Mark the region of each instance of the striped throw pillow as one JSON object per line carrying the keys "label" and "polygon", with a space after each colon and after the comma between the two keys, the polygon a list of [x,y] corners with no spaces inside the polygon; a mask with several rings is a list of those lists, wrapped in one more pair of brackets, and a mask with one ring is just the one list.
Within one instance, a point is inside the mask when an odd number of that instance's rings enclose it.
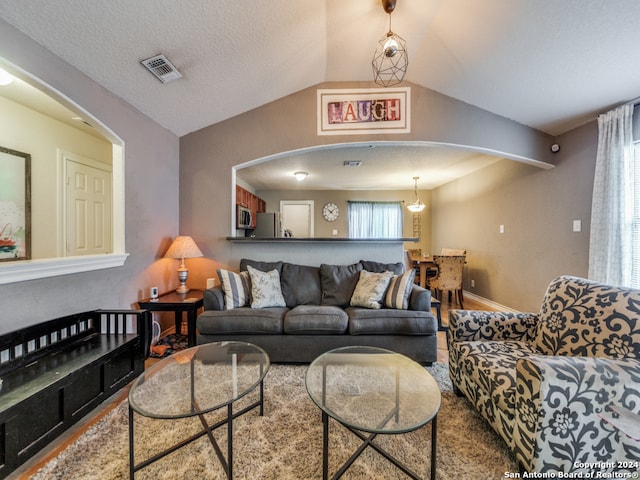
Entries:
{"label": "striped throw pillow", "polygon": [[250,294],[251,290],[249,273],[245,271],[238,274],[224,269],[219,269],[217,272],[220,279],[223,291],[225,295],[225,309],[228,310],[249,305],[250,303]]}
{"label": "striped throw pillow", "polygon": [[414,282],[415,270],[411,269],[400,275],[393,276],[390,282],[385,298],[385,307],[404,310],[408,309],[409,303],[409,297],[413,287]]}

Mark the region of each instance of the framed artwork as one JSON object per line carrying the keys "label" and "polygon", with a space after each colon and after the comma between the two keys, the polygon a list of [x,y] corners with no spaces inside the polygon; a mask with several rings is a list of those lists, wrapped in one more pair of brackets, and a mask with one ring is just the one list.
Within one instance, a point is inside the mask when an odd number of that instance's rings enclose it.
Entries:
{"label": "framed artwork", "polygon": [[31,158],[29,154],[0,147],[0,261],[8,261],[25,260],[31,258]]}
{"label": "framed artwork", "polygon": [[317,135],[387,134],[402,133],[410,133],[410,87],[389,88],[341,89],[317,89]]}

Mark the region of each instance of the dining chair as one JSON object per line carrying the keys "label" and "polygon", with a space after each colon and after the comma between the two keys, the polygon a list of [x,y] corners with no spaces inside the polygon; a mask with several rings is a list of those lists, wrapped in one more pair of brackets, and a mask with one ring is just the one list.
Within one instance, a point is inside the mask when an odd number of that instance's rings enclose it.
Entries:
{"label": "dining chair", "polygon": [[414,257],[414,250],[405,250],[406,255],[405,258],[405,269],[407,270],[414,269],[415,273],[414,278],[414,283],[418,285],[420,284],[420,269],[415,263],[413,259]]}
{"label": "dining chair", "polygon": [[465,255],[466,257],[467,250],[463,249],[442,248],[440,254],[441,255],[454,256],[458,256]]}
{"label": "dining chair", "polygon": [[433,255],[433,260],[437,268],[437,274],[433,277],[428,279],[428,288],[434,291],[434,295],[438,300],[442,300],[442,291],[454,292],[461,309],[464,308],[463,303],[463,294],[462,285],[463,269],[466,257],[463,255]]}

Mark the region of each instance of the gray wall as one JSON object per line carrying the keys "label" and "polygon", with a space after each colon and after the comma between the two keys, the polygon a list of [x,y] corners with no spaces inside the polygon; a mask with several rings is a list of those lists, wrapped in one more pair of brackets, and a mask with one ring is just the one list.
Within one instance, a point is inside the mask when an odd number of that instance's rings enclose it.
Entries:
{"label": "gray wall", "polygon": [[[565,274],[586,277],[588,270],[588,255],[591,203],[597,142],[597,127],[594,121],[559,138],[557,142],[561,145],[556,168],[543,170],[505,160],[432,191],[432,227],[434,252],[443,247],[459,246],[468,249],[464,288],[470,292],[520,311],[538,311],[546,288],[555,276]],[[583,230],[578,233],[572,231],[573,220],[581,220]],[[504,225],[504,234],[499,234],[499,225]],[[471,287],[471,279],[475,280],[475,287]]]}
{"label": "gray wall", "polygon": [[63,61],[0,19],[0,57],[29,72],[73,100],[99,119],[124,141],[125,157],[126,250],[130,254],[123,267],[10,284],[0,286],[0,333],[64,315],[95,308],[127,308],[134,305],[138,299],[148,295],[148,287],[155,285],[164,290],[177,286],[175,261],[158,259],[164,252],[170,239],[178,234],[179,215],[178,196],[179,139]]}
{"label": "gray wall", "polygon": [[[215,276],[215,269],[219,267],[237,269],[237,252],[226,238],[235,232],[231,223],[233,179],[232,168],[250,161],[305,147],[351,142],[382,141],[425,141],[461,145],[492,153],[501,152],[501,156],[513,159],[537,160],[554,164],[559,158],[550,152],[549,147],[556,139],[540,132],[421,87],[412,85],[412,133],[398,135],[318,136],[316,132],[316,89],[321,88],[361,88],[375,86],[367,82],[329,83],[317,85],[228,120],[182,137],[180,141],[180,227],[182,232],[190,232],[198,242],[209,261],[204,261],[202,271],[193,273],[202,283],[207,276]],[[498,289],[507,288],[516,291],[516,298],[529,299],[531,294],[539,297],[540,292],[531,292],[526,281],[530,273],[523,270],[520,275],[524,282],[504,281],[500,269],[492,269],[486,280],[486,296],[492,300]],[[530,255],[516,245],[509,248],[509,254],[493,258],[494,252],[482,261],[521,264],[520,255]],[[431,239],[431,248],[443,246],[467,248],[467,238],[457,234],[454,238]],[[509,160],[502,163],[507,169],[527,171],[542,175],[546,171]],[[508,298],[509,307],[517,308],[533,302],[513,302]],[[260,258],[261,251],[258,245],[252,251],[254,258]],[[314,246],[314,258],[322,257],[316,251],[320,246]],[[495,169],[508,182],[511,174],[503,174]],[[330,252],[326,252],[326,263],[331,263]],[[555,267],[564,270],[564,263],[558,263]],[[438,208],[447,208],[442,200]],[[563,199],[555,207],[562,208]],[[519,191],[512,190],[513,194],[520,195]],[[551,237],[558,232],[550,232]]]}

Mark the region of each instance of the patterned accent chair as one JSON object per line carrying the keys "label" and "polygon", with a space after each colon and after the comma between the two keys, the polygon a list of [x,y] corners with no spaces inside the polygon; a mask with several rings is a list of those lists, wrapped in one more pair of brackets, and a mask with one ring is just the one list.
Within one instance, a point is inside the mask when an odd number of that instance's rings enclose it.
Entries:
{"label": "patterned accent chair", "polygon": [[463,308],[463,272],[466,256],[462,255],[433,255],[433,261],[437,268],[437,273],[434,277],[427,279],[428,288],[435,291],[435,296],[438,300],[442,300],[442,292],[446,291],[450,293],[455,292],[457,300],[461,308]]}
{"label": "patterned accent chair", "polygon": [[[610,407],[621,406],[636,414],[640,412],[640,291],[611,286],[575,277],[561,276],[550,283],[539,314],[451,310],[448,340],[450,377],[458,394],[463,394],[514,452],[522,471],[548,473],[555,476],[558,472],[582,474],[607,471],[635,473],[634,462],[640,462],[640,443],[621,432],[601,417]],[[619,470],[616,461],[630,468]]]}

